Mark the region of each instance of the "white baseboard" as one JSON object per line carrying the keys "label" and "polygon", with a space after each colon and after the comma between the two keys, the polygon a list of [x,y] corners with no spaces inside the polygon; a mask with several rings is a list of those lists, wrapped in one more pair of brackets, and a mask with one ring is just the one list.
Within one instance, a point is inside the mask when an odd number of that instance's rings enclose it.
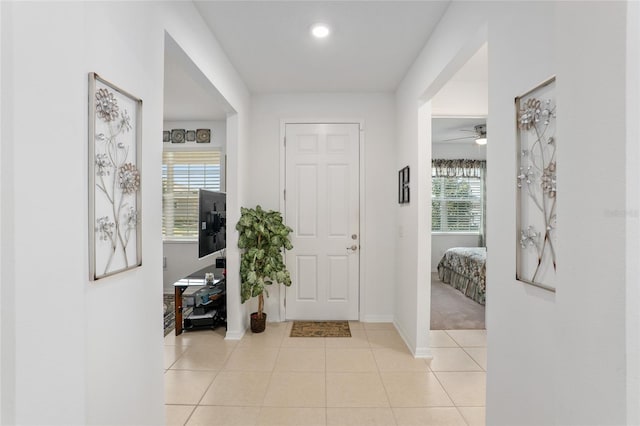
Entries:
{"label": "white baseboard", "polygon": [[225,340],[241,340],[244,335],[246,330],[238,331],[231,331],[227,330],[225,337]]}
{"label": "white baseboard", "polygon": [[362,320],[363,322],[378,323],[393,323],[394,321],[394,316],[392,315],[365,315]]}
{"label": "white baseboard", "polygon": [[409,350],[415,358],[429,359],[429,360],[434,358],[431,352],[429,347],[419,347],[414,351],[411,346],[405,334],[394,320],[394,326],[400,336]]}
{"label": "white baseboard", "polygon": [[415,355],[415,354],[410,345],[408,340],[405,335],[405,334],[395,321],[394,320],[393,324],[396,330],[400,336],[411,353]]}
{"label": "white baseboard", "polygon": [[419,347],[421,348],[416,348],[414,355],[415,358],[419,358],[431,360],[433,359],[433,356],[430,350],[430,348],[426,347]]}

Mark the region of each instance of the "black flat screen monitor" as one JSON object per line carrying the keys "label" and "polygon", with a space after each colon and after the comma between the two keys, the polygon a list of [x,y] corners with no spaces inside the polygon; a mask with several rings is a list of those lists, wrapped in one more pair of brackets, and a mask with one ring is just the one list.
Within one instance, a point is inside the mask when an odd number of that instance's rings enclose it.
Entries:
{"label": "black flat screen monitor", "polygon": [[218,192],[201,189],[199,191],[199,212],[198,235],[199,259],[226,248],[226,194],[222,192]]}

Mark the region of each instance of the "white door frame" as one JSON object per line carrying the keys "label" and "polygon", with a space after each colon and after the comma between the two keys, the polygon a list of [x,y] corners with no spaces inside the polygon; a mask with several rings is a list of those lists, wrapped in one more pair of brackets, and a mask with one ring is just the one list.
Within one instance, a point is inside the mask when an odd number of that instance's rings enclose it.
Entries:
{"label": "white door frame", "polygon": [[[284,217],[285,211],[285,198],[284,198],[286,162],[285,157],[285,146],[286,124],[359,124],[359,241],[360,247],[358,255],[359,257],[359,275],[358,284],[359,300],[358,317],[360,321],[363,321],[365,309],[365,289],[364,285],[366,268],[362,267],[366,259],[365,200],[366,189],[365,184],[365,163],[363,160],[365,157],[365,128],[363,119],[349,119],[341,118],[321,119],[317,118],[307,119],[282,119],[280,122],[280,183],[279,188],[280,210]],[[280,288],[279,309],[280,321],[284,321],[286,317],[285,312],[285,296],[286,292],[284,288]]]}

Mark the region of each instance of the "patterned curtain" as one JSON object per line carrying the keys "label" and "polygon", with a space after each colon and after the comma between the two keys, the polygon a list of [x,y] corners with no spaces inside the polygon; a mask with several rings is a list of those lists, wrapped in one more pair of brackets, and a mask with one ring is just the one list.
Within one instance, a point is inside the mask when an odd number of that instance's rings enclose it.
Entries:
{"label": "patterned curtain", "polygon": [[486,247],[486,160],[456,159],[432,159],[432,177],[476,177],[481,179],[483,192],[482,211],[483,211],[478,243],[479,247]]}
{"label": "patterned curtain", "polygon": [[432,176],[437,177],[475,177],[482,178],[483,172],[486,168],[486,160],[456,159],[452,160],[446,159],[432,159]]}

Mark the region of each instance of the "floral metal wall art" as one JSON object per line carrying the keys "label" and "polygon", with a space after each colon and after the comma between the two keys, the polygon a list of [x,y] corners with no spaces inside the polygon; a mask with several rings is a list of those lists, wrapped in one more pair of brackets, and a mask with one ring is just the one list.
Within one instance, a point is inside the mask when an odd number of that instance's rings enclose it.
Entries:
{"label": "floral metal wall art", "polygon": [[517,254],[516,279],[555,292],[555,279],[557,262],[556,255],[557,238],[556,231],[556,217],[557,197],[556,178],[557,160],[556,156],[557,142],[555,136],[556,122],[555,78],[554,76],[515,99],[517,118],[517,150],[518,154],[516,183],[518,190],[517,215]]}
{"label": "floral metal wall art", "polygon": [[141,117],[142,101],[104,80],[94,73],[89,73],[89,225],[90,259],[90,279],[95,280],[127,270],[141,265]]}

